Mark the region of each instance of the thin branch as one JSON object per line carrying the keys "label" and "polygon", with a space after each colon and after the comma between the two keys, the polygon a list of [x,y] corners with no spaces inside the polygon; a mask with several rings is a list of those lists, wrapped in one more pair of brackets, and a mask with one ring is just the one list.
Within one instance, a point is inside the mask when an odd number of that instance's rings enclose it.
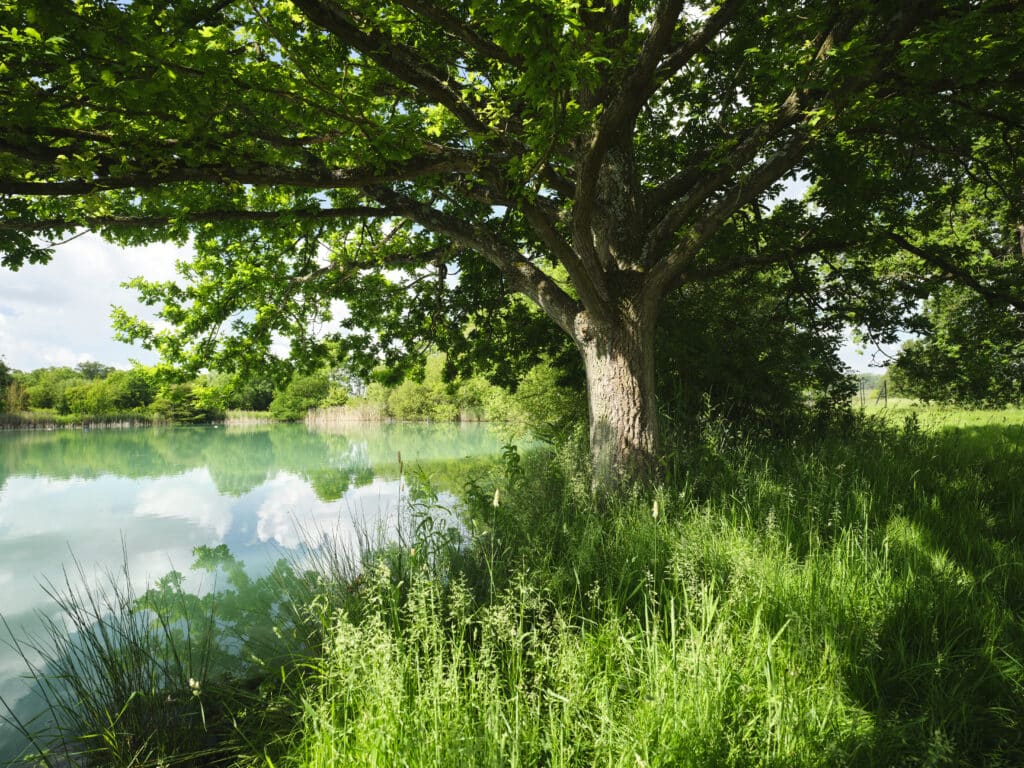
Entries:
{"label": "thin branch", "polygon": [[411,85],[444,106],[470,130],[479,133],[488,133],[489,127],[450,85],[445,74],[436,70],[411,49],[393,41],[388,34],[378,31],[365,31],[339,6],[326,0],[295,0],[296,6],[312,21],[330,32],[342,42],[352,47],[376,63],[398,79]]}
{"label": "thin branch", "polygon": [[899,233],[890,229],[884,229],[883,234],[902,249],[916,256],[927,263],[944,271],[963,284],[971,288],[992,306],[998,307],[1008,304],[1019,312],[1024,312],[1024,300],[1003,289],[986,284],[967,270],[934,249],[929,249],[916,245]]}
{"label": "thin branch", "polygon": [[673,177],[666,184],[651,193],[652,201],[659,201],[685,183],[689,183],[691,187],[685,197],[678,201],[658,222],[651,230],[644,247],[645,259],[649,263],[654,261],[678,228],[720,188],[734,178],[735,174],[755,158],[767,142],[798,121],[800,116],[793,101],[788,100],[781,113],[774,123],[756,125],[729,155],[729,159],[713,170],[702,173],[696,171]]}
{"label": "thin branch", "polygon": [[736,258],[698,268],[682,274],[679,279],[686,282],[706,282],[739,271],[750,268],[758,270],[793,261],[802,261],[825,250],[835,251],[846,248],[854,244],[856,238],[814,237],[811,232],[804,232],[796,244],[788,248],[777,248],[766,252],[762,251],[751,258]]}
{"label": "thin branch", "polygon": [[0,154],[7,154],[36,163],[51,163],[57,160],[59,155],[74,151],[74,147],[65,147],[57,148],[51,147],[42,142],[34,141],[27,143],[17,143],[9,139],[0,138]]}
{"label": "thin branch", "polygon": [[395,0],[398,4],[431,21],[447,32],[465,43],[473,50],[488,58],[518,67],[524,63],[520,57],[513,56],[497,44],[481,35],[475,28],[447,12],[428,0]]}
{"label": "thin branch", "polygon": [[[738,172],[755,158],[774,139],[806,119],[805,102],[811,100],[812,92],[807,89],[793,88],[779,107],[777,115],[771,122],[756,124],[747,130],[730,153],[728,160],[707,171],[691,168],[674,175],[647,195],[647,210],[656,211],[663,205],[676,201],[672,208],[653,226],[644,247],[645,261],[650,264],[655,262],[680,226]],[[829,52],[852,28],[858,16],[850,15],[830,24],[827,32],[822,32],[815,41],[817,48],[812,69],[808,74],[808,78],[821,67]]]}
{"label": "thin branch", "polygon": [[668,80],[689,63],[697,53],[710,43],[737,14],[745,0],[726,0],[712,15],[707,18],[702,26],[674,49],[664,58],[653,77],[645,84],[643,96],[644,102]]}
{"label": "thin branch", "polygon": [[66,231],[83,226],[92,229],[115,227],[159,228],[173,224],[188,224],[234,222],[246,222],[261,223],[281,221],[314,221],[353,218],[382,218],[398,216],[399,212],[383,207],[352,206],[337,208],[322,208],[264,211],[230,209],[205,211],[173,216],[87,216],[79,218],[52,218],[20,221],[16,219],[6,218],[0,221],[0,231],[10,231],[28,234],[47,231]]}
{"label": "thin branch", "polygon": [[795,166],[803,156],[809,138],[801,131],[795,135],[778,151],[746,177],[740,180],[724,193],[719,200],[693,227],[680,243],[652,266],[645,291],[658,298],[676,285],[693,259],[703,246],[719,229],[722,224],[739,209],[753,201],[772,184],[781,178]]}

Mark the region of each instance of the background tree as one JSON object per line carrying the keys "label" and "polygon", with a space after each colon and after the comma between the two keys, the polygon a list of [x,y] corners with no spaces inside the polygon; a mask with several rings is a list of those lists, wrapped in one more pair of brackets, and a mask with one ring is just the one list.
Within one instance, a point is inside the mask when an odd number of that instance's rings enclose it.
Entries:
{"label": "background tree", "polygon": [[9,402],[13,399],[11,396],[10,387],[15,381],[13,373],[1,356],[0,359],[0,411],[13,411],[14,409]]}
{"label": "background tree", "polygon": [[[537,0],[514,2],[312,0],[166,4],[35,0],[4,5],[0,25],[5,81],[0,98],[0,248],[9,267],[49,257],[32,235],[56,237],[84,225],[126,244],[193,237],[197,257],[182,267],[182,285],[136,283],[145,301],[159,305],[173,329],[161,332],[121,314],[121,332],[159,349],[166,359],[227,370],[241,364],[281,367],[269,350],[277,334],[290,338],[293,360],[315,358],[327,349],[323,328],[343,298],[348,310],[333,341],[365,362],[410,355],[425,336],[466,353],[493,349],[495,338],[510,340],[499,352],[515,360],[521,342],[529,354],[552,337],[510,294],[525,296],[575,344],[586,374],[592,454],[599,479],[648,474],[656,465],[655,324],[664,300],[681,285],[784,263],[806,264],[859,290],[867,319],[882,322],[914,302],[918,275],[948,270],[925,258],[911,271],[889,258],[917,247],[910,211],[920,209],[1021,112],[1022,7],[996,0],[860,3],[725,0],[721,3]],[[814,205],[772,205],[784,179],[809,178]],[[954,264],[962,282],[974,279],[972,258],[958,253]]]}
{"label": "background tree", "polygon": [[779,429],[802,422],[810,404],[817,415],[849,406],[854,384],[838,354],[844,338],[846,316],[844,297],[829,291],[815,268],[802,264],[792,264],[750,274],[739,272],[711,283],[693,282],[667,298],[663,321],[658,325],[659,400],[673,405],[673,418],[682,425],[708,407],[735,420],[755,421]]}
{"label": "background tree", "polygon": [[1024,401],[1024,316],[993,307],[973,290],[950,286],[939,292],[927,302],[923,313],[925,338],[906,342],[890,371],[894,386],[899,392],[925,400],[977,406],[1000,406]]}
{"label": "background tree", "polygon": [[223,405],[216,391],[195,382],[184,382],[163,385],[151,407],[152,414],[163,420],[180,424],[197,424],[215,422],[223,419],[224,415]]}
{"label": "background tree", "polygon": [[[999,405],[1020,401],[1024,393],[1024,302],[1018,288],[1024,269],[1024,155],[1021,151],[1022,123],[1006,120],[1002,131],[979,144],[970,161],[923,204],[907,213],[914,232],[908,240],[900,243],[910,258],[938,266],[921,288],[927,297],[914,328],[923,338],[905,344],[891,373],[900,391],[928,400],[977,405]],[[963,269],[964,254],[969,254],[971,270]],[[1003,110],[1006,106],[994,103],[990,109]]]}
{"label": "background tree", "polygon": [[75,368],[76,372],[88,381],[104,379],[116,370],[114,367],[93,361],[86,361],[78,364]]}
{"label": "background tree", "polygon": [[31,371],[21,377],[22,383],[25,387],[28,399],[28,405],[33,408],[61,410],[64,406],[65,393],[67,388],[83,381],[82,377],[75,371],[68,367],[52,367]]}

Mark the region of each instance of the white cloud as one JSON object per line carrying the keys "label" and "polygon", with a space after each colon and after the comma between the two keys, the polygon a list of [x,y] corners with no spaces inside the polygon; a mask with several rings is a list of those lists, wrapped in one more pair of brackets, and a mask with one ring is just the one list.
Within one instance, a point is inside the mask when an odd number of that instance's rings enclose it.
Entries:
{"label": "white cloud", "polygon": [[358,536],[360,532],[375,534],[380,530],[393,538],[397,533],[396,517],[399,503],[398,482],[378,478],[366,486],[349,490],[340,501],[324,502],[319,499],[306,480],[289,473],[280,472],[265,485],[268,494],[257,512],[257,536],[260,542],[274,542],[289,549],[327,537],[354,551],[358,548]]}
{"label": "white cloud", "polygon": [[58,365],[74,365],[87,359],[126,368],[132,358],[152,364],[156,359],[152,353],[114,340],[109,317],[112,305],[122,305],[130,312],[151,318],[152,310],[137,303],[134,291],[119,287],[121,283],[141,274],[148,279],[163,280],[173,279],[175,260],[189,258],[189,250],[166,244],[135,248],[123,248],[106,243],[96,235],[88,234],[55,248],[54,259],[47,265],[28,265],[15,273],[7,271],[0,273],[0,353],[8,365],[21,370]]}
{"label": "white cloud", "polygon": [[232,503],[230,499],[218,493],[207,468],[203,468],[172,476],[158,478],[145,485],[139,493],[133,514],[137,517],[159,517],[185,521],[197,528],[214,535],[218,541],[222,541],[231,528],[233,520]]}

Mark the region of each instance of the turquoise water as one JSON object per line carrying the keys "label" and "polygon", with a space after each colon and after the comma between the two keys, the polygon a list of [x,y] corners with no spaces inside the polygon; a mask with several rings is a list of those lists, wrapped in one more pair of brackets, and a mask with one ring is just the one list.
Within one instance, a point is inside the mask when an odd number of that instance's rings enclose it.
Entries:
{"label": "turquoise water", "polygon": [[[0,433],[0,613],[17,636],[37,631],[40,614],[52,614],[55,608],[42,587],[48,582],[99,583],[126,564],[135,588],[140,590],[173,568],[188,570],[194,546],[225,544],[256,571],[282,556],[298,554],[309,541],[327,535],[355,547],[360,531],[394,535],[399,523],[400,472],[423,471],[444,486],[466,458],[498,454],[501,440],[484,425],[353,424],[319,432],[295,425]],[[0,643],[0,697],[22,715],[29,699],[23,660],[5,643]],[[19,741],[13,728],[0,722],[0,764]]]}

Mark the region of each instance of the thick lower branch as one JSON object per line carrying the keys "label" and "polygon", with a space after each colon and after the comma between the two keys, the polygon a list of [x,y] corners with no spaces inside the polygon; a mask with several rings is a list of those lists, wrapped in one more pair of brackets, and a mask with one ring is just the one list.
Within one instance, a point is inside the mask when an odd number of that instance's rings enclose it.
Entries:
{"label": "thick lower branch", "polygon": [[384,218],[399,215],[386,207],[357,206],[335,208],[282,210],[276,211],[232,210],[212,210],[172,216],[89,216],[73,219],[55,218],[21,221],[8,219],[0,220],[0,231],[9,231],[30,234],[40,232],[67,231],[79,227],[95,228],[116,227],[156,228],[175,224],[190,224],[228,222],[270,223],[280,221],[316,221],[355,218]]}
{"label": "thick lower branch", "polygon": [[256,186],[284,186],[319,189],[361,188],[437,174],[470,172],[475,161],[468,152],[450,150],[442,153],[431,153],[400,162],[382,170],[375,168],[318,169],[266,166],[248,168],[225,165],[197,168],[179,167],[157,174],[142,173],[67,181],[30,181],[0,180],[0,194],[48,196],[81,195],[109,190],[132,189],[146,190],[177,183],[246,184]]}
{"label": "thick lower branch", "polygon": [[565,332],[572,337],[574,320],[581,308],[576,300],[571,297],[551,278],[531,262],[523,257],[515,247],[481,226],[474,226],[458,218],[387,188],[375,188],[369,193],[386,206],[431,231],[445,235],[464,246],[476,252],[500,269],[511,284],[513,290],[527,296]]}

